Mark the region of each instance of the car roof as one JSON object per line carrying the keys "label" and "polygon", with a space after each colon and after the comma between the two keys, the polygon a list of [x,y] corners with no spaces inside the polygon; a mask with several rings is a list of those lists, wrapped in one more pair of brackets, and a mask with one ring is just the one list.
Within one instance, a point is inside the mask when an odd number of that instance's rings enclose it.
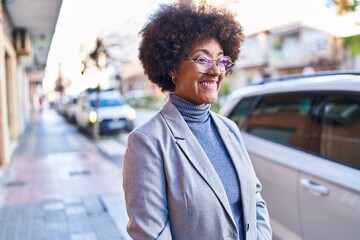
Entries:
{"label": "car roof", "polygon": [[321,71],[308,74],[300,73],[284,75],[283,76],[271,77],[264,78],[257,82],[253,83],[250,84],[253,85],[257,85],[266,83],[271,82],[276,82],[280,81],[289,80],[299,79],[316,77],[325,76],[344,75],[356,75],[360,76],[360,71],[349,71],[335,70],[331,70],[329,71]]}
{"label": "car roof", "polygon": [[93,89],[87,89],[80,94],[80,96],[89,98],[90,99],[94,99],[96,98],[98,93],[99,93],[101,98],[115,98],[123,100],[123,96],[120,92],[113,88],[108,89],[101,90]]}
{"label": "car roof", "polygon": [[229,95],[228,99],[251,96],[252,95],[260,95],[264,94],[277,93],[313,91],[345,91],[360,92],[360,71],[359,74],[346,73],[329,75],[310,75],[294,78],[289,77],[289,78],[284,77],[278,81],[273,80],[265,83],[249,85],[243,88],[236,90]]}

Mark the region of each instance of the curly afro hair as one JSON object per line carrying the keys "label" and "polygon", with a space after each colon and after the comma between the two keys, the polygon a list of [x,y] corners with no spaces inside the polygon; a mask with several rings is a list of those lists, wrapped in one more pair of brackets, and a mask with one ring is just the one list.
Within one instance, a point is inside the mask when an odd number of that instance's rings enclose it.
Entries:
{"label": "curly afro hair", "polygon": [[193,45],[214,38],[218,41],[223,49],[225,55],[230,56],[234,62],[238,59],[240,51],[240,47],[244,39],[243,28],[234,18],[233,14],[225,9],[202,4],[198,6],[193,6],[174,3],[175,4],[161,5],[158,11],[153,14],[148,22],[139,33],[142,37],[139,49],[139,58],[144,69],[144,73],[148,76],[149,80],[158,85],[162,91],[174,91],[174,85],[169,74],[170,71],[175,69],[181,61],[187,57]]}

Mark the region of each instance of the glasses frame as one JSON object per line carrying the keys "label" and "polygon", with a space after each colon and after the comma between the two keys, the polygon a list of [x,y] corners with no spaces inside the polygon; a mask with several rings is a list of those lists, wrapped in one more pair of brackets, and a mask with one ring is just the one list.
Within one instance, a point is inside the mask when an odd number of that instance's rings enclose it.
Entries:
{"label": "glasses frame", "polygon": [[[223,56],[219,59],[218,60],[214,60],[210,57],[205,55],[201,55],[195,60],[189,59],[185,59],[193,63],[195,63],[196,69],[197,67],[198,72],[205,74],[209,72],[213,66],[213,65],[215,61],[215,64],[220,71],[220,72],[225,74],[229,72],[234,64],[229,56]],[[202,58],[200,57],[205,57],[211,59],[211,66],[209,67],[207,71],[202,71],[198,68],[198,64],[202,64],[198,62],[199,58]],[[219,67],[219,61],[223,58],[228,58],[230,61],[230,65],[226,70],[226,66],[225,68],[225,71],[221,71],[221,69]],[[207,63],[208,65],[210,62],[209,60]]]}

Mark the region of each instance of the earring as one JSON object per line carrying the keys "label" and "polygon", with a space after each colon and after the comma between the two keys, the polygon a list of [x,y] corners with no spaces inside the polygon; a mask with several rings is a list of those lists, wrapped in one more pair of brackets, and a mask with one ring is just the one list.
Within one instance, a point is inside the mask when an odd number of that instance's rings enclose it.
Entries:
{"label": "earring", "polygon": [[175,85],[175,78],[173,77],[171,77],[171,79],[174,85]]}

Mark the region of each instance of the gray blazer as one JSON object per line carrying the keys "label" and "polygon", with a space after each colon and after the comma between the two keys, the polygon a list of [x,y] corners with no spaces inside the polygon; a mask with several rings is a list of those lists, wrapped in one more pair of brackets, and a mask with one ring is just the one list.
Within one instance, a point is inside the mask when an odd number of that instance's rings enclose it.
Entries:
{"label": "gray blazer", "polygon": [[[206,240],[239,239],[238,232],[223,185],[207,156],[175,106],[168,100],[160,110],[151,120],[135,130],[129,135],[127,148],[124,158],[124,180],[123,184],[126,204],[129,221],[127,228],[129,235],[134,239],[169,239]],[[241,190],[243,209],[244,232],[247,240],[264,239],[271,239],[272,235],[266,205],[260,194],[261,185],[255,174],[253,167],[243,143],[238,127],[229,119],[212,112],[211,116],[228,151],[238,174]]]}

